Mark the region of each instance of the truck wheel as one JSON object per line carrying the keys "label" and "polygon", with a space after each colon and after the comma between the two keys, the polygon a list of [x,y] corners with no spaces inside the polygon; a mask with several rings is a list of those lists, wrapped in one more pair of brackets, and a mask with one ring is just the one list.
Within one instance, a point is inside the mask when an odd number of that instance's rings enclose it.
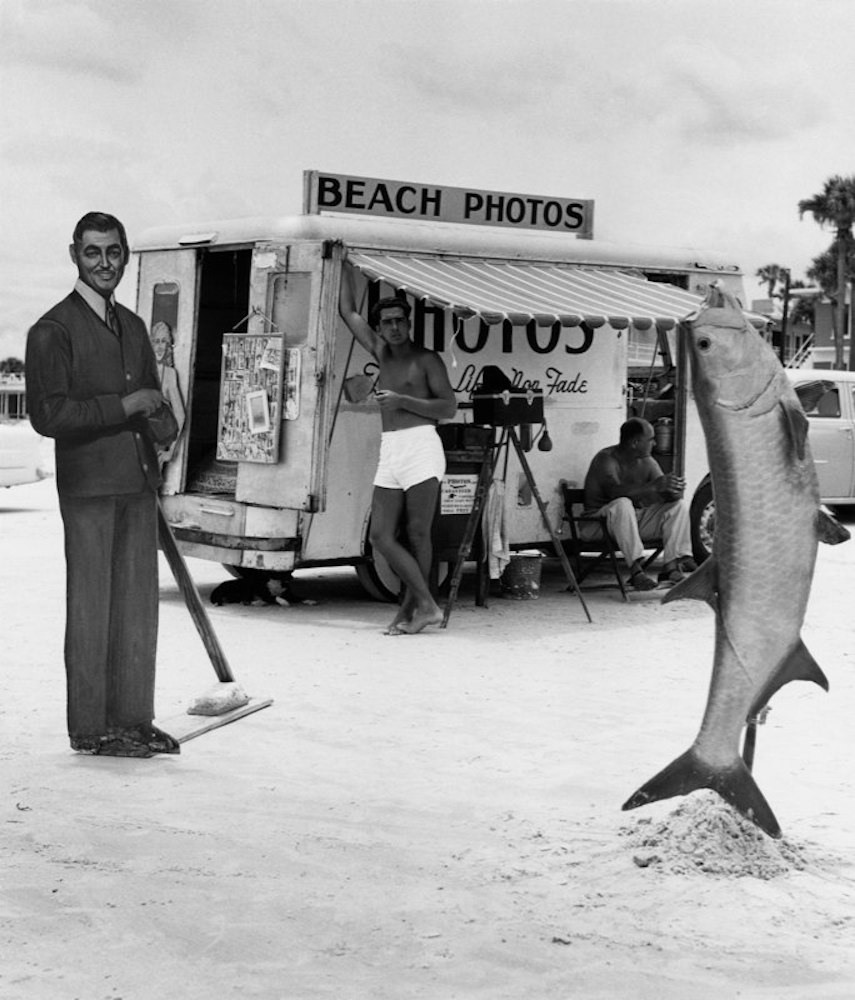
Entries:
{"label": "truck wheel", "polygon": [[384,602],[397,602],[401,586],[401,580],[380,554],[374,554],[370,544],[366,539],[364,546],[364,553],[365,561],[355,565],[356,574],[360,583],[372,599]]}
{"label": "truck wheel", "polygon": [[[373,600],[396,604],[402,585],[401,580],[379,553],[375,555],[367,538],[364,544],[365,561],[354,565],[359,582]],[[453,567],[447,562],[439,562],[437,569],[437,583],[440,588],[447,582]]]}
{"label": "truck wheel", "polygon": [[707,477],[697,489],[693,498],[690,509],[691,537],[694,558],[696,562],[700,564],[712,554],[713,539],[715,523],[715,507],[711,480]]}

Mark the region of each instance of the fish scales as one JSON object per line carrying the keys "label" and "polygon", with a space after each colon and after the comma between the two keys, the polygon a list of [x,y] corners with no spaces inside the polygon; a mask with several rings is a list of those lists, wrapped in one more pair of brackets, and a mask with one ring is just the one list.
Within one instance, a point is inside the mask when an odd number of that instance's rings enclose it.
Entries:
{"label": "fish scales", "polygon": [[714,661],[707,702],[697,737],[689,749],[639,789],[624,805],[625,810],[704,787],[713,789],[771,836],[781,836],[777,820],[740,756],[740,737],[748,716],[758,711],[782,684],[800,677],[828,685],[800,638],[816,557],[819,489],[807,439],[807,421],[773,351],[751,327],[733,297],[714,288],[688,329],[695,399],[704,430],[716,504],[716,517],[712,556],[664,598],[666,602],[684,597],[707,600],[717,613]]}
{"label": "fish scales", "polygon": [[714,472],[716,523],[713,553],[717,568],[718,623],[711,698],[697,740],[710,760],[721,764],[732,762],[739,735],[757,694],[774,676],[784,659],[800,641],[800,631],[807,605],[817,549],[814,521],[819,500],[813,463],[807,446],[802,460],[795,456],[779,401],[789,389],[782,377],[770,409],[766,399],[751,408],[734,412],[711,406],[703,416],[711,468]]}

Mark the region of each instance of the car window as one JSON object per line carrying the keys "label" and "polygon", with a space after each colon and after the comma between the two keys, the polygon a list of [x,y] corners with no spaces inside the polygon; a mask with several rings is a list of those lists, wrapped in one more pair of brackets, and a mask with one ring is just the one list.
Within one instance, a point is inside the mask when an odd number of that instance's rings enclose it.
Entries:
{"label": "car window", "polygon": [[836,383],[828,380],[818,380],[814,379],[795,386],[795,390],[805,412],[807,416],[819,418],[839,418],[841,414],[839,388]]}

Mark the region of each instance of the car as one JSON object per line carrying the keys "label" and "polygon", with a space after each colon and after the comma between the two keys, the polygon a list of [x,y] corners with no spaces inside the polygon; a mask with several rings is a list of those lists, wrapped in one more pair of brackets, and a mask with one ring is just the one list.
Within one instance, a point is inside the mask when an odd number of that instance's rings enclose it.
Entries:
{"label": "car", "polygon": [[0,487],[8,487],[36,482],[54,476],[53,442],[39,435],[32,427],[26,415],[25,388],[22,378],[13,378],[0,381]]}
{"label": "car", "polygon": [[[855,372],[826,369],[786,369],[787,376],[793,385],[809,421],[809,440],[818,477],[822,502],[831,508],[855,506]],[[715,522],[715,511],[711,479],[708,474],[698,486],[691,503],[692,544],[696,560],[701,561],[711,553]]]}

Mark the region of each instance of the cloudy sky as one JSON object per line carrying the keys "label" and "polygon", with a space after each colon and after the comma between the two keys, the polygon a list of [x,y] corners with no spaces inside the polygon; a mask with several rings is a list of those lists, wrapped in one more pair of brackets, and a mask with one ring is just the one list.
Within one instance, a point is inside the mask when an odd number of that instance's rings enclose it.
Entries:
{"label": "cloudy sky", "polygon": [[[725,252],[750,275],[767,262],[791,267],[797,278],[832,237],[798,212],[797,202],[820,191],[829,175],[855,175],[855,4],[848,0],[142,0],[0,0],[0,204],[5,238],[0,242],[0,357],[22,353],[29,324],[70,289],[75,274],[66,251],[74,223],[87,209],[109,210],[124,220],[131,238],[152,225],[301,211],[303,169],[595,200],[595,237],[631,243],[697,247]],[[133,306],[136,276],[129,270],[119,297]],[[762,293],[752,280],[748,297]]]}

